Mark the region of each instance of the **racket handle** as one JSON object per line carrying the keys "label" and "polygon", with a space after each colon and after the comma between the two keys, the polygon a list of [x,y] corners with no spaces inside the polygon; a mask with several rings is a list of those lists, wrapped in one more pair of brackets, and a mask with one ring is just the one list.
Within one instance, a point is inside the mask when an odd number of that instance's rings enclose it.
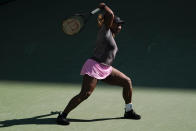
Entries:
{"label": "racket handle", "polygon": [[99,8],[97,8],[92,11],[91,12],[92,16],[93,15],[100,11],[102,9]]}

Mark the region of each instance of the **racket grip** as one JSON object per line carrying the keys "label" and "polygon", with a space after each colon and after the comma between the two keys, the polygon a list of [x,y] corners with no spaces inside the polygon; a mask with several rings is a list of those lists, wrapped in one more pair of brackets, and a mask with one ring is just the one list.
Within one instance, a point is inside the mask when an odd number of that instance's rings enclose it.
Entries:
{"label": "racket grip", "polygon": [[97,8],[92,11],[91,12],[92,16],[93,15],[100,11],[102,9],[99,8]]}

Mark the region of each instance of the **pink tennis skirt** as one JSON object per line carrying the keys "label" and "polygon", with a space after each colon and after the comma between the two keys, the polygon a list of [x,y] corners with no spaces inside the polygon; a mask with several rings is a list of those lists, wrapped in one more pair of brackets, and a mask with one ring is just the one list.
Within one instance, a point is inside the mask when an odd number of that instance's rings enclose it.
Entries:
{"label": "pink tennis skirt", "polygon": [[104,64],[99,63],[92,59],[88,59],[84,64],[81,70],[81,71],[80,75],[84,75],[86,74],[97,79],[104,79],[111,74],[112,70],[112,66],[102,65]]}

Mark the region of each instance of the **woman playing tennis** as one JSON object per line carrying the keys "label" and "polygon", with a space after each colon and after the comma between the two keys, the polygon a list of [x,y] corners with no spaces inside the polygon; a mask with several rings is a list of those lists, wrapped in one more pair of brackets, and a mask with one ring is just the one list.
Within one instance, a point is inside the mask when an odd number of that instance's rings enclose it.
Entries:
{"label": "woman playing tennis", "polygon": [[132,98],[132,86],[131,79],[124,74],[118,70],[111,66],[113,61],[114,61],[118,48],[115,41],[115,37],[121,30],[122,26],[121,25],[125,22],[119,18],[121,17],[119,17],[115,16],[112,10],[107,6],[103,3],[99,3],[99,8],[105,11],[104,15],[99,15],[98,18],[98,22],[99,30],[97,36],[96,45],[94,51],[93,56],[85,62],[83,66],[81,71],[81,75],[83,75],[83,81],[81,90],[79,94],[72,98],[64,110],[57,118],[57,122],[58,124],[67,125],[70,123],[69,122],[66,118],[68,114],[82,102],[88,98],[92,93],[95,88],[98,81],[100,80],[106,83],[113,85],[121,86],[123,89],[123,96],[125,103],[125,109],[124,118],[129,119],[137,119],[135,120],[141,119],[141,116],[135,113],[133,109]]}

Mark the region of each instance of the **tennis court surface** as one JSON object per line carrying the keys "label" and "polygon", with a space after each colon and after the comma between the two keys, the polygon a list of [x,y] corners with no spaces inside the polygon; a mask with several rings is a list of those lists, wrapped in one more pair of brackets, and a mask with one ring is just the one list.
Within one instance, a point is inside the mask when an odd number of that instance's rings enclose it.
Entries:
{"label": "tennis court surface", "polygon": [[124,104],[122,96],[122,89],[119,87],[114,87],[103,85],[98,85],[90,98],[80,105],[72,112],[71,112],[68,117],[72,123],[68,126],[57,125],[55,121],[57,116],[58,111],[62,111],[70,99],[80,91],[80,85],[76,84],[59,84],[20,82],[0,81],[0,131],[73,131],[121,131],[125,130],[134,131],[194,131],[196,128],[196,90],[186,89],[188,90],[182,90],[166,88],[134,87],[133,104],[136,112],[142,115],[142,120],[131,120],[121,119],[124,112]]}

